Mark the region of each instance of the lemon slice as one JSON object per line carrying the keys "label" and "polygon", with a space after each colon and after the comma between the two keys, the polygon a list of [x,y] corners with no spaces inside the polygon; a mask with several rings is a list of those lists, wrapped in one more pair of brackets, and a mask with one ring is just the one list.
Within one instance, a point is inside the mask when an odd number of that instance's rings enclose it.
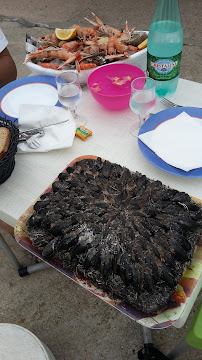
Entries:
{"label": "lemon slice", "polygon": [[60,40],[69,40],[75,37],[76,35],[76,29],[64,29],[56,28],[55,31],[56,37]]}

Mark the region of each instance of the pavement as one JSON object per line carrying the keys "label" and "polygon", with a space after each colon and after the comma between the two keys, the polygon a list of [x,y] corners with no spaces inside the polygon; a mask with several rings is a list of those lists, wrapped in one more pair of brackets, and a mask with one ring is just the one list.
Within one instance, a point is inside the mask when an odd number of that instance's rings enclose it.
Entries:
{"label": "pavement", "polygon": [[[143,345],[141,326],[85,290],[52,268],[34,273],[24,278],[20,278],[0,248],[0,261],[2,265],[0,272],[0,322],[17,324],[26,328],[35,334],[51,349],[57,360],[137,360],[137,352]],[[29,71],[23,63],[25,56],[25,34],[27,33],[35,37],[51,32],[56,27],[67,28],[75,24],[88,26],[83,16],[91,18],[91,10],[95,13],[106,23],[119,28],[124,27],[126,19],[131,27],[135,27],[139,30],[148,30],[150,25],[156,1],[152,0],[118,0],[105,0],[94,2],[88,0],[69,2],[48,0],[29,2],[25,0],[1,0],[0,17],[0,26],[3,30],[9,42],[8,48],[12,55],[16,64],[19,78],[29,75]],[[202,43],[201,0],[182,0],[180,5],[184,34],[184,42],[180,76],[186,79],[202,83],[202,68],[201,64],[202,52]],[[184,337],[200,302],[201,296],[199,296],[185,325],[180,330],[173,327],[152,331],[154,345],[165,354],[179,341]],[[23,265],[29,265],[34,263],[36,259],[30,259],[27,254],[16,242],[11,235],[1,231],[9,245]],[[190,347],[178,360],[202,360],[202,351]]]}

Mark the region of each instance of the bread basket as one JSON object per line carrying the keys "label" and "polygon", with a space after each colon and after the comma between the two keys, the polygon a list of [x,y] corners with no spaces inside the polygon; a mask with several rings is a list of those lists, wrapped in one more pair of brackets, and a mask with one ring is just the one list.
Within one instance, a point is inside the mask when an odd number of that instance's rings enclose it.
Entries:
{"label": "bread basket", "polygon": [[19,131],[15,124],[11,121],[4,118],[0,117],[0,127],[5,127],[9,129],[11,136],[10,141],[10,145],[7,152],[4,156],[0,161],[0,184],[4,183],[10,176],[14,168],[15,164],[15,155],[17,151],[17,148],[19,136]]}

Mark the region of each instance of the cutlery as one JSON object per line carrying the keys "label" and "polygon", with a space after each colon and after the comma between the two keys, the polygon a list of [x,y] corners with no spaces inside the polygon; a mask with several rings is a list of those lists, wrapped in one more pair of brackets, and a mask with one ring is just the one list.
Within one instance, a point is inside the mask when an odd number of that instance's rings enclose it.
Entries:
{"label": "cutlery", "polygon": [[172,108],[181,107],[183,106],[178,105],[171,101],[165,98],[162,98],[160,102],[167,108]]}
{"label": "cutlery", "polygon": [[[49,127],[53,125],[56,125],[64,123],[69,121],[69,119],[67,119],[61,122],[53,123],[43,126],[34,128],[24,131],[20,132],[22,133],[35,131],[39,131],[44,129],[45,128]],[[20,125],[19,124],[15,125],[20,129]]]}
{"label": "cutlery", "polygon": [[44,136],[45,132],[41,132],[43,133],[39,133],[34,135],[30,134],[30,135],[25,134],[24,137],[20,138],[19,137],[19,142],[26,142],[31,148],[35,149],[41,146],[41,143],[38,141],[37,140],[38,137],[40,137]]}
{"label": "cutlery", "polygon": [[36,140],[35,135],[34,135],[30,137],[26,140],[26,141],[29,146],[34,149],[36,149],[41,146],[41,143],[40,142]]}
{"label": "cutlery", "polygon": [[173,102],[165,98],[162,98],[160,102],[167,108],[171,108],[182,107],[181,105],[176,104]]}
{"label": "cutlery", "polygon": [[30,130],[24,131],[19,133],[19,139],[21,140],[26,139],[26,137],[30,135],[30,136],[38,134],[42,136],[46,133],[45,132],[44,129],[39,129],[41,130]]}

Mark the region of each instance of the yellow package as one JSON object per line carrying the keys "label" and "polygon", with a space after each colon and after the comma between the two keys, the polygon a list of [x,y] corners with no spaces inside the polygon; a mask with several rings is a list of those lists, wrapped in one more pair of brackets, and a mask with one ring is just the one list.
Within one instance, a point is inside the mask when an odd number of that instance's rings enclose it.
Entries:
{"label": "yellow package", "polygon": [[92,136],[92,131],[88,129],[83,126],[81,126],[77,128],[76,131],[75,135],[81,139],[81,140],[85,141],[88,136]]}

